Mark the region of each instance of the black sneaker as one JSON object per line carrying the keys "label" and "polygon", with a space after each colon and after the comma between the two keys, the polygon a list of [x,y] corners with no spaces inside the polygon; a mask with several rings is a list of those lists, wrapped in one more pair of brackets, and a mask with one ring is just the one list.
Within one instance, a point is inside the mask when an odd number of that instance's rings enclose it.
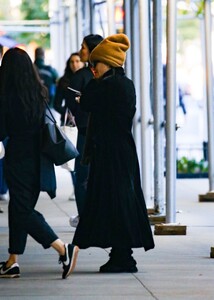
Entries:
{"label": "black sneaker", "polygon": [[65,244],[65,254],[64,256],[60,256],[59,260],[60,261],[58,262],[63,264],[63,271],[62,278],[65,279],[69,276],[74,269],[76,264],[79,248],[80,247],[70,244]]}
{"label": "black sneaker", "polygon": [[18,263],[15,263],[11,265],[11,266],[7,268],[6,266],[6,262],[0,262],[0,278],[16,278],[20,277],[20,271]]}

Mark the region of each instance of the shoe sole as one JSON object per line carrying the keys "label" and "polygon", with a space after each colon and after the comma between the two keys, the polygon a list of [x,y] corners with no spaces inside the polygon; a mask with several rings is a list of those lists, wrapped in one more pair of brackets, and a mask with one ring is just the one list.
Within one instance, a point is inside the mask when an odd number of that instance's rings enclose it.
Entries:
{"label": "shoe sole", "polygon": [[137,273],[138,271],[138,269],[136,268],[132,268],[134,269],[121,269],[103,270],[102,269],[98,271],[101,273]]}
{"label": "shoe sole", "polygon": [[70,266],[70,267],[67,273],[63,279],[66,279],[72,272],[75,268],[77,260],[79,249],[78,245],[77,247],[76,245],[73,250],[73,254],[72,259]]}
{"label": "shoe sole", "polygon": [[6,275],[0,275],[0,278],[19,278],[20,276],[20,274],[16,274],[8,275],[4,274]]}

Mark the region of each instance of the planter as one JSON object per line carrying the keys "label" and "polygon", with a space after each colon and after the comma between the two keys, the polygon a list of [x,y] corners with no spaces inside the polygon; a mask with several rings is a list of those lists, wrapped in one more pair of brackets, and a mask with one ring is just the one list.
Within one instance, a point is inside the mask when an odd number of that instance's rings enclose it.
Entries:
{"label": "planter", "polygon": [[189,159],[186,157],[182,157],[178,160],[177,161],[177,178],[208,178],[208,163],[206,160],[202,159],[199,161],[194,160],[196,159]]}
{"label": "planter", "polygon": [[177,173],[177,178],[180,179],[188,179],[203,178],[208,178],[208,174],[207,172],[205,173]]}

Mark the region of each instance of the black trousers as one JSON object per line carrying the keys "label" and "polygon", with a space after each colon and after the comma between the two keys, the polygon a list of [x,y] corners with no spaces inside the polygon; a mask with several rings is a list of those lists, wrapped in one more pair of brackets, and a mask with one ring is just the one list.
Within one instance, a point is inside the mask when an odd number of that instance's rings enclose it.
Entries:
{"label": "black trousers", "polygon": [[81,217],[84,207],[86,196],[88,177],[89,167],[81,164],[81,161],[83,153],[85,142],[85,136],[79,133],[78,132],[77,147],[78,150],[80,155],[76,158],[75,163],[75,195],[78,213],[80,217]]}
{"label": "black trousers", "polygon": [[9,254],[23,254],[26,244],[28,234],[44,247],[45,249],[50,247],[50,244],[59,238],[45,220],[42,214],[35,210],[35,208],[39,195],[39,163],[30,158],[18,162],[6,165],[6,172],[10,198],[9,205]]}

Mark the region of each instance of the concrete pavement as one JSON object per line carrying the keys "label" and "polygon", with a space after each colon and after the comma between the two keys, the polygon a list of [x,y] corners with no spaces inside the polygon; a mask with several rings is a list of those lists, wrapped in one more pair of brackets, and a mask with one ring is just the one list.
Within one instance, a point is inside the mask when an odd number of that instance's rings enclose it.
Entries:
{"label": "concrete pavement", "polygon": [[[108,260],[108,250],[94,248],[80,250],[76,269],[67,280],[61,280],[61,265],[58,265],[58,255],[51,249],[45,250],[29,236],[25,254],[19,260],[21,272],[21,277],[17,279],[0,279],[0,299],[15,300],[39,299],[52,300],[57,299],[104,300],[109,299],[122,300],[135,300],[139,299],[150,300],[214,300],[214,259],[210,259],[210,247],[214,245],[214,203],[198,203],[198,194],[205,194],[208,190],[208,179],[178,179],[177,184],[177,222],[187,226],[187,236],[154,236],[156,246],[154,250],[146,252],[142,249],[134,249],[134,256],[138,263],[139,272],[134,274],[102,274],[98,272],[100,266]],[[57,174],[58,190],[56,199],[50,200],[45,193],[42,193],[37,205],[37,209],[42,212],[49,223],[65,242],[71,242],[75,229],[69,226],[69,215],[76,215],[76,206],[74,201],[67,201],[72,190],[70,177],[69,173],[57,166]],[[0,261],[7,259],[8,238],[7,219],[7,202],[0,201],[0,206],[4,208],[4,213],[0,215]]]}

